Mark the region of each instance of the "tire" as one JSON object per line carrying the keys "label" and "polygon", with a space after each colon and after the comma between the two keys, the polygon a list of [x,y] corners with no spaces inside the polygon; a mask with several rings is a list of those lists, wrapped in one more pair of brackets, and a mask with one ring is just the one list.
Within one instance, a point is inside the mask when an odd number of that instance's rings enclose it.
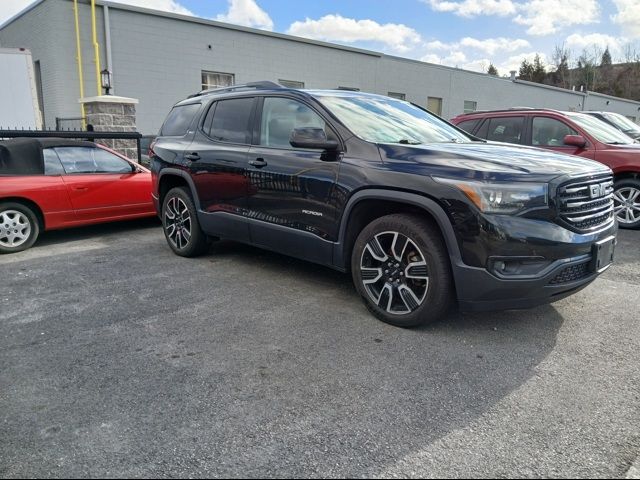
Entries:
{"label": "tire", "polygon": [[0,203],[0,254],[19,252],[31,248],[38,238],[40,231],[40,224],[36,213],[29,207],[21,203],[11,202]]}
{"label": "tire", "polygon": [[368,309],[379,319],[394,326],[411,327],[428,324],[441,319],[453,303],[454,289],[449,256],[438,229],[418,215],[402,214],[393,214],[376,219],[363,229],[357,238],[352,252],[351,263],[353,280],[357,290],[363,299]]}
{"label": "tire", "polygon": [[168,244],[175,254],[185,257],[195,257],[204,254],[208,249],[208,245],[207,237],[201,229],[198,219],[196,209],[189,191],[186,187],[175,187],[168,192],[163,200],[162,213],[162,223],[165,236]]}
{"label": "tire", "polygon": [[621,228],[632,229],[636,229],[640,228],[640,180],[630,179],[617,180],[614,185],[614,203],[617,220]]}

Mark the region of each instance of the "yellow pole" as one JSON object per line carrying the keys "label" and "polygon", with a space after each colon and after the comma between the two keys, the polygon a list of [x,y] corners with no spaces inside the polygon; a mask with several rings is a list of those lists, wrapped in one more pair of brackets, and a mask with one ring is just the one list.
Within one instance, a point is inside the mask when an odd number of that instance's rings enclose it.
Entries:
{"label": "yellow pole", "polygon": [[[76,41],[76,46],[77,50],[76,54],[76,58],[78,69],[79,78],[80,94],[80,98],[83,99],[84,97],[84,83],[82,63],[82,57],[80,35],[79,21],[78,8],[77,0],[74,0],[74,15],[75,19]],[[81,101],[82,129],[85,130],[86,128],[85,111],[85,105]]]}
{"label": "yellow pole", "polygon": [[99,44],[97,39],[96,16],[95,4],[95,0],[91,0],[92,24],[92,30],[94,53],[94,57],[96,73],[97,96],[102,95],[101,88],[100,60],[99,51]]}

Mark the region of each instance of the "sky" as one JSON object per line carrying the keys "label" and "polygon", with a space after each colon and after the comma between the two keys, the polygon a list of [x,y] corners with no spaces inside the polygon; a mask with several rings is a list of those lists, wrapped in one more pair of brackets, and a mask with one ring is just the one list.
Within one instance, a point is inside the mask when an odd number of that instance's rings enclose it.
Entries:
{"label": "sky", "polygon": [[[508,75],[510,70],[517,70],[523,59],[532,59],[537,52],[548,65],[555,47],[562,45],[570,50],[575,58],[585,50],[594,53],[609,48],[615,61],[623,61],[630,47],[640,55],[640,0],[608,0],[599,2],[594,0],[390,0],[382,1],[349,0],[295,1],[271,0],[118,0],[119,2],[194,16],[383,52],[388,54],[477,71],[486,71],[491,62],[497,67],[500,75]],[[30,4],[34,0],[0,0],[0,24]]]}

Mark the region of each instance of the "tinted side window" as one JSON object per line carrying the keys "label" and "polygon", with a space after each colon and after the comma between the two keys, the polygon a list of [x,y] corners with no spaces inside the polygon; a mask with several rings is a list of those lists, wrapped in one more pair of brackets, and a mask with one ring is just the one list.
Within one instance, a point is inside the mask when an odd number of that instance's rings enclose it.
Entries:
{"label": "tinted side window", "polygon": [[490,120],[489,119],[485,119],[482,124],[481,126],[475,134],[477,137],[485,139],[487,138],[488,130],[488,128]]}
{"label": "tinted side window", "polygon": [[476,127],[480,120],[481,119],[471,119],[473,120],[469,120],[463,121],[457,124],[458,127],[464,130],[469,133],[472,133],[474,128]]}
{"label": "tinted side window", "polygon": [[535,146],[564,146],[564,137],[567,135],[577,135],[578,133],[563,122],[549,117],[534,117],[532,125],[532,144]]}
{"label": "tinted side window", "polygon": [[251,142],[250,125],[250,119],[254,101],[254,98],[240,98],[221,101],[217,102],[211,125],[209,136],[215,140],[233,143],[249,144]]}
{"label": "tinted side window", "polygon": [[195,115],[198,111],[201,105],[200,104],[192,104],[174,107],[167,117],[161,129],[161,136],[182,136],[186,134],[190,125]]}
{"label": "tinted side window", "polygon": [[265,98],[263,106],[261,125],[260,145],[271,147],[293,149],[289,142],[291,133],[293,129],[306,127],[319,128],[324,130],[328,138],[336,139],[335,135],[328,129],[324,120],[313,110],[309,107],[295,100],[283,98]]}
{"label": "tinted side window", "polygon": [[53,176],[60,175],[65,173],[62,165],[58,156],[54,150],[50,148],[43,149],[44,165],[44,171],[45,175],[49,175]]}
{"label": "tinted side window", "polygon": [[504,117],[500,118],[492,118],[489,123],[487,139],[493,141],[509,143],[521,143],[523,133],[524,121],[524,117]]}

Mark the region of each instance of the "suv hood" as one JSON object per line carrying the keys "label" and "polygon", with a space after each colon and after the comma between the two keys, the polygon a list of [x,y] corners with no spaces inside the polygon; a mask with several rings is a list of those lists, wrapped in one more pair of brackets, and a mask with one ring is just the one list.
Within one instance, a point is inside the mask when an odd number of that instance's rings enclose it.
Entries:
{"label": "suv hood", "polygon": [[575,156],[560,154],[543,149],[508,144],[494,143],[475,142],[471,143],[449,143],[418,145],[379,144],[383,161],[395,163],[394,167],[401,168],[403,163],[408,170],[414,170],[421,165],[429,166],[429,174],[457,177],[472,178],[487,180],[546,181],[559,176],[580,176],[611,173],[610,169],[601,163]]}

